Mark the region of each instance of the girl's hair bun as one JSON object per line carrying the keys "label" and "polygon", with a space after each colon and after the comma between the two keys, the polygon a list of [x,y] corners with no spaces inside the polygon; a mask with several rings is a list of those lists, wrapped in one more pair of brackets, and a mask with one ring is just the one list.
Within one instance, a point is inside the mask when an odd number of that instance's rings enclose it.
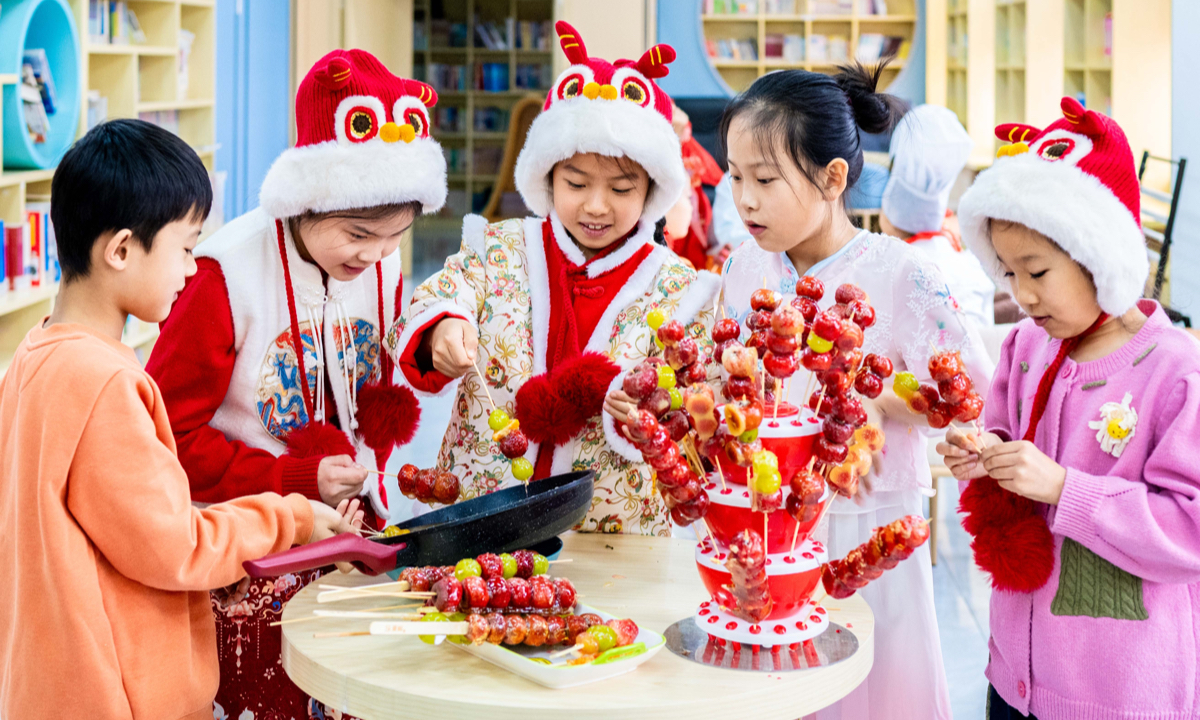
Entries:
{"label": "girl's hair bun", "polygon": [[883,71],[892,58],[888,57],[882,61],[872,69],[857,61],[850,65],[839,66],[839,72],[834,76],[834,80],[847,96],[857,125],[868,133],[875,134],[889,131],[897,124],[907,110],[907,104],[899,98],[889,94],[877,92],[878,82]]}

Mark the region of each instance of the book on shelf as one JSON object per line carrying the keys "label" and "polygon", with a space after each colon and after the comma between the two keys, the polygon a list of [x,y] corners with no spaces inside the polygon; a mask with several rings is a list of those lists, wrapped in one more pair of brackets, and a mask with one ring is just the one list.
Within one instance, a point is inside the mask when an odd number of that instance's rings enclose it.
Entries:
{"label": "book on shelf", "polygon": [[130,41],[135,44],[146,44],[147,38],[143,30],[135,12],[132,8],[127,8],[125,12],[125,16],[128,27]]}
{"label": "book on shelf", "polygon": [[30,238],[31,253],[37,257],[36,275],[38,279],[38,284],[48,284],[60,281],[61,273],[54,230],[50,215],[51,205],[49,201],[27,202],[26,208]]}
{"label": "book on shelf", "polygon": [[87,125],[87,129],[90,130],[103,122],[107,120],[108,108],[108,99],[101,94],[99,90],[89,90],[87,96],[87,114],[86,119]]}
{"label": "book on shelf", "polygon": [[548,38],[554,37],[552,23],[551,21],[518,21],[517,30],[515,37],[517,49],[544,51],[550,49]]}
{"label": "book on shelf", "polygon": [[706,0],[705,5],[705,14],[712,15],[728,14],[747,15],[756,15],[758,11],[758,0]]}
{"label": "book on shelf", "polygon": [[855,55],[858,60],[869,63],[876,62],[883,58],[891,56],[899,57],[905,38],[896,36],[887,36],[875,33],[864,33],[859,35],[859,41]]}
{"label": "book on shelf", "polygon": [[476,132],[505,132],[508,126],[509,112],[503,109],[495,107],[477,107],[474,111],[473,127]]}
{"label": "book on shelf", "polygon": [[17,87],[27,132],[31,141],[36,144],[44,143],[50,131],[49,119],[31,66],[27,65],[21,65],[22,81]]}
{"label": "book on shelf", "polygon": [[0,252],[0,276],[8,281],[2,284],[10,291],[42,287],[59,281],[61,277],[56,241],[50,215],[50,202],[31,202],[27,204],[24,224],[18,225],[7,225],[0,221],[0,243],[4,244]]}
{"label": "book on shelf", "polygon": [[507,92],[509,88],[509,63],[486,62],[488,63],[476,63],[474,77],[474,89],[489,92]]}
{"label": "book on shelf", "polygon": [[178,135],[180,127],[178,114],[178,110],[167,110],[165,111],[141,112],[138,115],[138,119],[151,123]]}
{"label": "book on shelf", "polygon": [[189,30],[180,28],[178,32],[177,73],[177,99],[183,100],[187,98],[189,83],[189,71],[190,57],[196,35]]}
{"label": "book on shelf", "polygon": [[810,62],[827,62],[829,59],[829,37],[823,34],[813,34],[808,37],[807,42],[807,57]]}
{"label": "book on shelf", "polygon": [[803,47],[804,39],[802,35],[796,34],[767,34],[765,38],[764,57],[770,59],[779,59],[791,63],[798,63],[803,62]]}
{"label": "book on shelf", "polygon": [[796,34],[784,34],[783,55],[783,59],[788,62],[795,63],[799,63],[804,61],[805,53],[805,39],[802,35]]}
{"label": "book on shelf", "polygon": [[25,230],[23,225],[16,226],[5,226],[4,231],[4,247],[7,287],[11,291],[24,288],[26,284],[23,280],[19,281],[24,276],[25,240]]}
{"label": "book on shelf", "polygon": [[879,15],[884,16],[888,15],[888,10],[886,0],[862,0],[860,7],[861,14],[866,15]]}
{"label": "book on shelf", "polygon": [[765,0],[764,11],[766,15],[792,15],[796,14],[796,4],[797,0]]}
{"label": "book on shelf", "polygon": [[756,61],[758,57],[756,39],[748,38],[746,39],[721,39],[716,42],[716,58],[721,60],[740,61]]}
{"label": "book on shelf", "polygon": [[541,90],[548,89],[553,79],[553,73],[552,66],[548,64],[531,64],[521,63],[516,66],[515,88],[529,90]]}
{"label": "book on shelf", "polygon": [[30,68],[34,82],[39,91],[43,105],[47,114],[52,116],[56,111],[57,97],[54,83],[48,60],[44,48],[26,48],[23,53],[22,57],[23,73],[25,65]]}
{"label": "book on shelf", "polygon": [[853,11],[853,0],[809,0],[809,7],[811,14],[818,15],[851,15]]}
{"label": "book on shelf", "polygon": [[1104,20],[1104,56],[1111,59],[1113,44],[1113,22],[1112,11],[1105,13]]}

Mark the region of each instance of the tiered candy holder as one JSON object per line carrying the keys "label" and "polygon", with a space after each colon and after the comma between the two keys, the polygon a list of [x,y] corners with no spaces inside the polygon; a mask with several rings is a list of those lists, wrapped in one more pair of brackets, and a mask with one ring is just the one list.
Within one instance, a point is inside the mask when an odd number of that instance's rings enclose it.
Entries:
{"label": "tiered candy holder", "polygon": [[785,504],[767,517],[767,571],[773,611],[763,622],[751,624],[722,610],[718,598],[728,593],[731,576],[725,566],[729,541],[746,528],[763,533],[763,514],[752,510],[746,470],[731,463],[722,463],[723,484],[716,470],[709,475],[706,489],[711,499],[706,519],[711,536],[697,545],[696,562],[701,578],[713,599],[701,604],[695,616],[696,625],[711,638],[732,642],[766,646],[789,645],[812,639],[825,631],[829,625],[825,609],[811,602],[811,597],[821,581],[821,568],[827,557],[824,545],[811,539],[822,509],[832,500],[828,488],[820,503],[817,516],[799,525],[785,509],[791,477],[809,465],[813,443],[821,431],[820,422],[807,411],[802,412],[788,404],[781,404],[777,417],[771,405],[759,429],[759,436],[764,448],[777,455]]}

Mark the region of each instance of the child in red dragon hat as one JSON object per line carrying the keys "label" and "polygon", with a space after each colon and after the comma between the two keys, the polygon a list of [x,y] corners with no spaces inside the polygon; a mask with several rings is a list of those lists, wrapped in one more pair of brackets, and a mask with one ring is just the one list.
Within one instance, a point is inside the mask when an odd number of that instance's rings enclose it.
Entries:
{"label": "child in red dragon hat", "polygon": [[991,575],[989,662],[989,720],[1035,717],[1039,720],[1196,718],[1200,712],[1200,637],[1197,633],[1197,607],[1200,591],[1200,477],[1194,457],[1200,429],[1200,352],[1195,340],[1171,324],[1158,302],[1142,298],[1148,271],[1134,159],[1123,131],[1109,118],[1064,97],[1061,118],[1043,130],[1023,125],[1001,125],[996,134],[1005,142],[993,167],[981,174],[959,205],[964,240],[999,282],[1006,282],[1027,316],[1006,338],[985,410],[986,432],[981,435],[952,430],[938,449],[957,479],[969,482],[960,499],[977,564]]}
{"label": "child in red dragon hat", "polygon": [[[197,248],[198,267],[165,323],[147,368],[161,388],[194,500],[213,503],[263,491],[294,492],[335,505],[344,498],[366,495],[378,521],[388,519],[387,489],[366,468],[382,469],[394,447],[412,439],[420,411],[410,389],[394,385],[392,360],[381,349],[381,335],[394,320],[402,290],[400,239],[419,213],[438,211],[446,199],[446,166],[440,146],[429,136],[428,108],[436,103],[436,93],[425,83],[396,77],[368,52],[336,50],[319,60],[300,84],[296,97],[297,146],[284,152],[271,167],[261,187],[260,207],[226,225]],[[216,702],[229,718],[249,711],[256,717],[309,717],[311,700],[290,682],[280,666],[280,631],[268,625],[279,617],[284,602],[321,573],[314,571],[254,583],[246,600],[228,609],[217,608],[221,685]]]}
{"label": "child in red dragon hat", "polygon": [[[407,379],[421,393],[457,396],[437,466],[463,476],[467,498],[484,494],[510,483],[584,468],[596,471],[595,500],[580,528],[586,531],[669,535],[670,522],[665,504],[652,487],[651,472],[634,445],[617,433],[613,416],[602,411],[606,394],[622,385],[620,373],[643,361],[654,346],[646,315],[655,309],[683,324],[690,335],[707,347],[718,277],[694,270],[655,239],[664,215],[690,187],[678,139],[671,125],[671,100],[653,81],[666,75],[676,53],[667,45],[655,45],[638,60],[608,61],[589,56],[578,31],[561,21],[555,26],[570,66],[556,79],[542,112],[533,122],[515,169],[516,186],[535,217],[490,224],[476,215],[465,218],[461,251],[448,259],[443,270],[416,289],[411,306],[387,338]],[[504,413],[514,415],[529,442],[507,453],[517,456],[511,463],[494,438],[489,395]]]}

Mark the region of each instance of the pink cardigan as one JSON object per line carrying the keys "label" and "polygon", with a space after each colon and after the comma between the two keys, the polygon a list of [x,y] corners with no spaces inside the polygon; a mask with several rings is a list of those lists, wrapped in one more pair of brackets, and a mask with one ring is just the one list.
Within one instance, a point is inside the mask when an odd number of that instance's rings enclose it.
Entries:
{"label": "pink cardigan", "polygon": [[[1086,363],[1065,362],[1054,385],[1034,443],[1068,470],[1060,504],[1043,508],[1056,545],[1056,566],[1046,586],[1032,593],[994,592],[991,599],[988,678],[1005,701],[1021,712],[1045,720],[1179,720],[1200,718],[1200,454],[1200,343],[1171,326],[1158,303],[1144,300],[1139,306],[1150,319],[1130,342],[1109,356]],[[1054,356],[1060,344],[1027,319],[1006,338],[987,404],[987,429],[1005,438],[1021,438],[1041,373]],[[1139,419],[1119,458],[1104,450],[1089,422],[1100,420],[1103,403],[1121,403],[1127,392]]]}

